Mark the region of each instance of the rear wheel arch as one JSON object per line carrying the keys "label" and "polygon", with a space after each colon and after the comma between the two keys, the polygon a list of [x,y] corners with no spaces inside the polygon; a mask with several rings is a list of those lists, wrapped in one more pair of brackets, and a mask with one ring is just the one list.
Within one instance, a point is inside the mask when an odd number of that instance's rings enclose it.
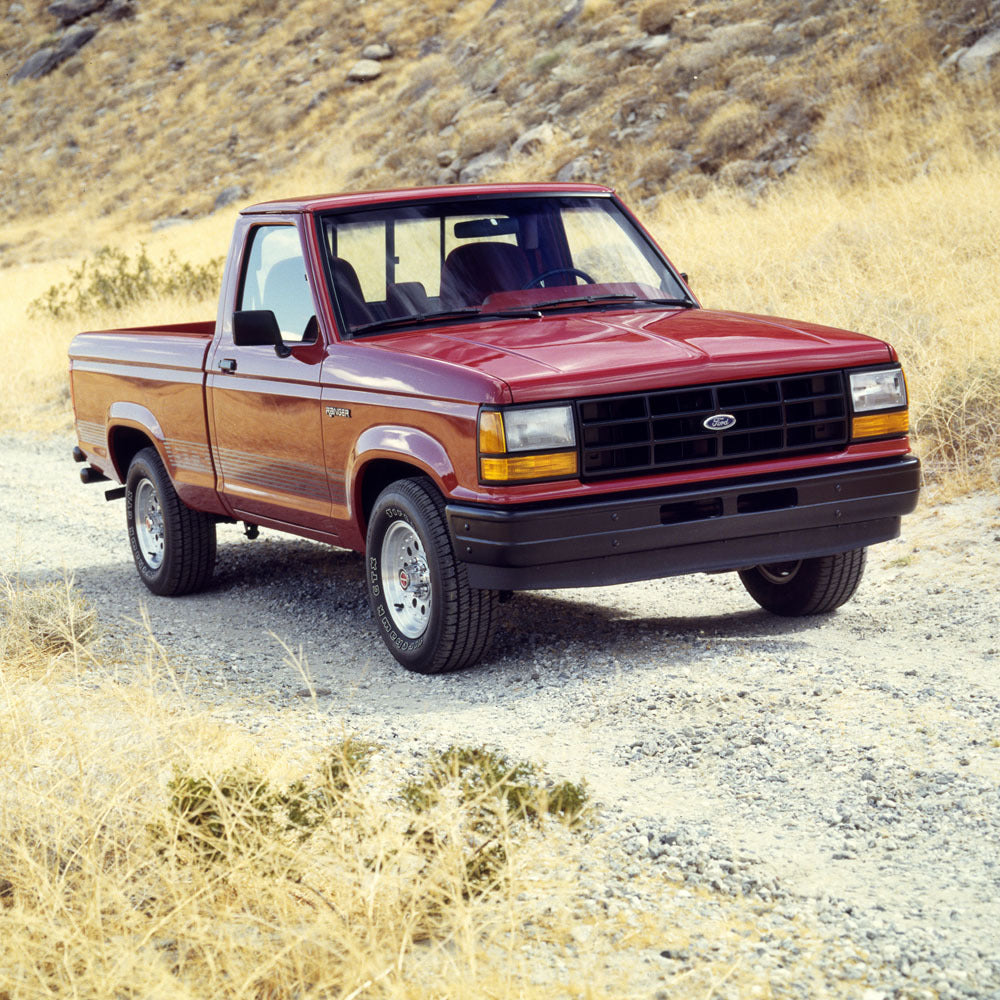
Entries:
{"label": "rear wheel arch", "polygon": [[160,445],[147,431],[128,425],[117,425],[110,428],[108,434],[109,453],[120,481],[124,482],[132,462],[136,455],[145,448],[153,447],[163,461],[163,454]]}

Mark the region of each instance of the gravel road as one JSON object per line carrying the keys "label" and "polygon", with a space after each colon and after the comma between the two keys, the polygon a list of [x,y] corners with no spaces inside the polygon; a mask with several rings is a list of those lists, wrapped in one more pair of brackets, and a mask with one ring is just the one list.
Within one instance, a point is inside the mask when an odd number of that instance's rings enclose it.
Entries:
{"label": "gravel road", "polygon": [[[0,445],[0,570],[33,581],[71,572],[110,633],[124,639],[140,631],[140,608],[174,663],[198,676],[220,713],[255,731],[272,712],[301,712],[304,724],[376,739],[404,757],[455,742],[485,743],[545,764],[554,776],[586,780],[600,808],[593,868],[579,875],[595,909],[665,906],[665,885],[703,911],[732,900],[751,900],[771,929],[740,957],[765,972],[771,996],[1000,997],[1000,501],[984,494],[922,509],[905,521],[903,538],[873,549],[861,588],[851,604],[824,619],[785,621],[759,610],[733,576],[691,577],[603,589],[522,594],[504,606],[507,626],[484,663],[462,674],[428,678],[405,673],[383,648],[367,615],[359,556],[269,532],[249,543],[236,527],[221,527],[217,578],[208,593],[175,600],[154,598],[139,584],[128,549],[122,503],[105,503],[101,487],[82,487],[70,457],[72,440],[13,438]],[[650,993],[695,963],[708,942],[694,936],[683,949],[650,952]],[[303,654],[309,685],[279,640]],[[805,955],[803,940],[818,939],[819,951]]]}

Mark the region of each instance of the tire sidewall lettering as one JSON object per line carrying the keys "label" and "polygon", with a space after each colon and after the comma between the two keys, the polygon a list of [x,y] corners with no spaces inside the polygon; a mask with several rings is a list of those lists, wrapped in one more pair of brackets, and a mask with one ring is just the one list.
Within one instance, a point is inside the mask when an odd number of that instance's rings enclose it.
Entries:
{"label": "tire sidewall lettering", "polygon": [[[416,656],[429,643],[436,644],[437,626],[432,622],[422,635],[413,640],[402,635],[388,611],[385,594],[381,586],[381,546],[386,533],[394,522],[402,521],[410,526],[418,535],[424,545],[423,533],[418,529],[419,522],[395,498],[383,508],[374,512],[368,546],[367,578],[369,593],[369,602],[381,636],[386,645],[405,659]],[[428,553],[429,564],[434,560],[433,553]]]}
{"label": "tire sidewall lettering", "polygon": [[135,531],[135,496],[136,490],[142,481],[148,481],[155,491],[159,500],[160,490],[153,471],[143,462],[138,462],[130,468],[126,481],[127,486],[126,501],[127,533],[131,551],[139,574],[146,580],[155,581],[158,575],[166,572],[169,559],[169,551],[165,551],[163,562],[158,570],[154,570],[148,563],[139,546]]}

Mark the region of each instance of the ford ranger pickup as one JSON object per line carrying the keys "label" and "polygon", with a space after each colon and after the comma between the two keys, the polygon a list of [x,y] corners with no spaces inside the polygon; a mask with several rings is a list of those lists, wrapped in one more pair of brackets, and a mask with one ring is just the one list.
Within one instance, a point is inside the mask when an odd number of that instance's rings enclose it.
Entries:
{"label": "ford ranger pickup", "polygon": [[243,211],[236,222],[215,322],[81,333],[70,347],[70,373],[83,482],[116,482],[108,498],[124,497],[128,537],[139,577],[154,594],[171,596],[200,590],[213,576],[218,522],[243,522],[251,538],[263,526],[361,552],[374,624],[395,658],[410,670],[433,673],[469,666],[488,650],[509,591],[617,584],[695,572],[736,572],[755,602],[781,616],[829,613],[852,597],[862,577],[867,546],[893,538],[919,495],[919,461],[909,452],[907,384],[894,349],[878,339],[814,324],[705,309],[656,243],[611,189],[577,183],[456,186],[306,198],[258,204]]}

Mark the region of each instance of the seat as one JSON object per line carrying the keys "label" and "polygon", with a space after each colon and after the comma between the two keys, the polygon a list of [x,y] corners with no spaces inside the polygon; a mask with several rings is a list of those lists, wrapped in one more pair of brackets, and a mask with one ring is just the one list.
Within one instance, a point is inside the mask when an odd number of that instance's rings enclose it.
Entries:
{"label": "seat", "polygon": [[372,321],[373,317],[364,296],[356,270],[350,262],[343,258],[333,257],[332,262],[334,284],[338,301],[345,320],[350,328],[363,325]]}
{"label": "seat", "polygon": [[481,305],[486,297],[494,292],[521,289],[531,280],[532,271],[524,251],[512,244],[493,242],[459,245],[449,253],[442,268],[441,285],[441,299],[443,307],[450,309]]}
{"label": "seat", "polygon": [[388,286],[387,293],[387,310],[390,318],[425,315],[431,311],[431,306],[425,288],[421,282],[399,282]]}
{"label": "seat", "polygon": [[265,280],[262,299],[262,308],[272,310],[284,338],[298,343],[303,340],[310,320],[315,311],[302,257],[291,257],[277,262],[268,271]]}

